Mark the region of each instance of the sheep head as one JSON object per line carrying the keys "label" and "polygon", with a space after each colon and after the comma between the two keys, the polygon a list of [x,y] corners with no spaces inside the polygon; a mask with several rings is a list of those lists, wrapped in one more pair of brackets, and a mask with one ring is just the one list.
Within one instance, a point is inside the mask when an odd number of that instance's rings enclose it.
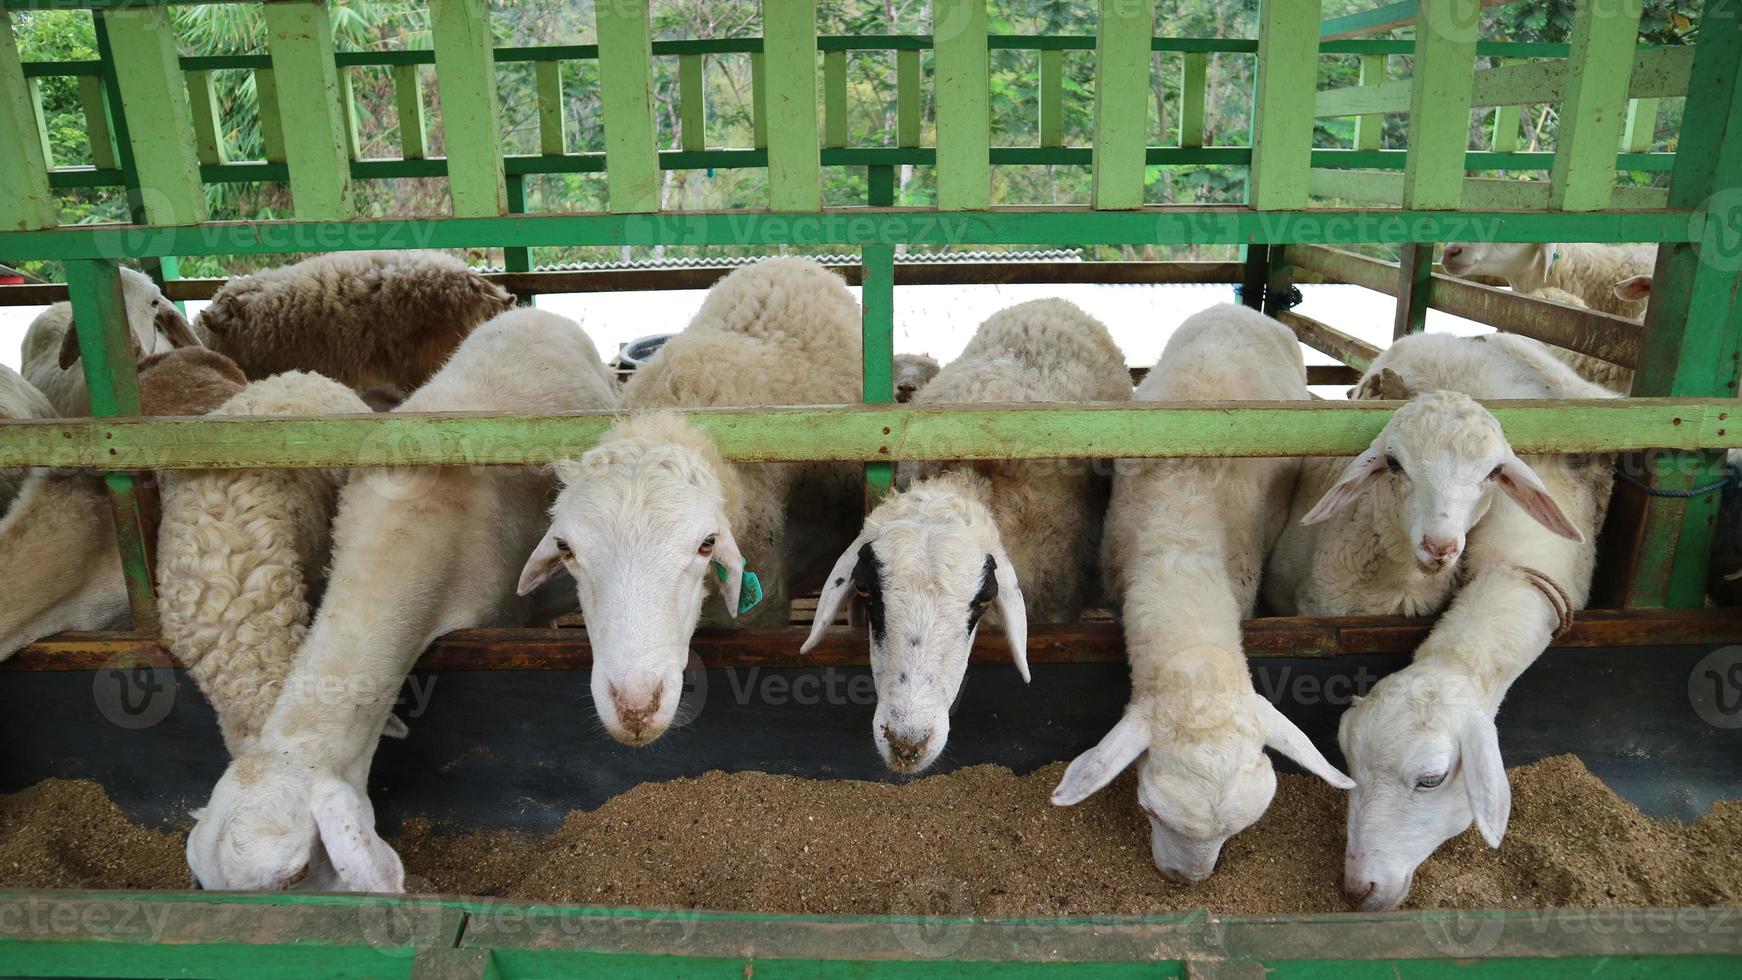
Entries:
{"label": "sheep head", "polygon": [[1496,487],[1548,530],[1577,542],[1584,537],[1548,491],[1536,473],[1511,450],[1496,419],[1468,396],[1448,390],[1418,395],[1395,413],[1369,448],[1349,463],[1340,478],[1301,522],[1308,525],[1327,520],[1366,493],[1372,493],[1380,518],[1408,545],[1419,568],[1427,575],[1453,570],[1464,549],[1468,532],[1488,513]]}
{"label": "sheep head", "polygon": [[1358,700],[1340,719],[1339,740],[1357,785],[1349,798],[1344,888],[1352,903],[1364,912],[1394,909],[1407,897],[1416,869],[1444,842],[1463,832],[1474,821],[1487,844],[1498,848],[1510,813],[1510,793],[1493,718],[1495,705],[1467,679],[1419,663],[1380,680],[1367,697]]}
{"label": "sheep head", "polygon": [[403,867],[397,854],[375,831],[373,810],[365,794],[340,776],[291,761],[293,754],[266,748],[248,753],[234,761],[217,783],[206,807],[192,812],[197,822],[185,847],[189,866],[199,887],[214,890],[282,890],[400,892],[404,889]]}
{"label": "sheep head", "polygon": [[[552,524],[523,570],[518,591],[529,595],[562,567],[573,577],[593,653],[592,694],[599,716],[614,739],[636,747],[654,741],[672,725],[679,707],[690,642],[710,586],[718,587],[728,615],[737,615],[745,565],[727,516],[738,493],[735,477],[706,436],[678,416],[667,413],[646,416],[618,424],[582,459],[556,465],[564,486],[552,510]],[[723,582],[712,567],[724,569]]]}
{"label": "sheep head", "polygon": [[978,627],[984,614],[995,607],[1010,642],[1013,658],[1025,681],[1029,676],[1026,660],[1026,610],[1013,563],[1005,551],[986,499],[987,481],[964,469],[919,482],[906,492],[889,496],[868,518],[859,537],[842,554],[823,587],[812,629],[801,653],[813,649],[849,594],[856,593],[866,600],[870,625],[870,658],[878,699],[872,725],[874,742],[890,770],[907,773],[921,772],[936,760],[948,740],[950,714],[961,688]]}
{"label": "sheep head", "polygon": [[1276,776],[1265,748],[1275,749],[1337,788],[1349,789],[1354,783],[1325,759],[1303,732],[1253,689],[1240,651],[1191,648],[1173,653],[1162,667],[1158,694],[1137,699],[1104,739],[1072,762],[1052,796],[1054,805],[1072,806],[1106,786],[1128,766],[1138,763],[1138,803],[1150,823],[1152,860],[1164,875],[1185,885],[1202,881],[1213,872],[1225,841],[1259,820],[1275,795]]}
{"label": "sheep head", "polygon": [[[202,346],[193,333],[186,318],[174,304],[164,297],[156,284],[146,274],[123,267],[120,271],[124,309],[132,336],[135,358],[141,358],[179,348]],[[70,369],[81,357],[76,322],[69,322],[58,356],[59,366],[64,370]]]}
{"label": "sheep head", "polygon": [[1539,288],[1546,282],[1558,246],[1552,243],[1452,242],[1445,245],[1442,254],[1442,266],[1448,274],[1463,277],[1483,275],[1507,279],[1516,290],[1529,291]]}

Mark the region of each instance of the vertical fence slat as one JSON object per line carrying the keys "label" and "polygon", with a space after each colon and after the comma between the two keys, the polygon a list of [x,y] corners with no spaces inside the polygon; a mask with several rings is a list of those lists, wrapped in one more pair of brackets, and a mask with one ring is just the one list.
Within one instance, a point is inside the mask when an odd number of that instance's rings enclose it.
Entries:
{"label": "vertical fence slat", "polygon": [[1629,102],[1622,146],[1625,151],[1637,153],[1649,152],[1655,140],[1655,133],[1659,102],[1658,98],[1634,99]]}
{"label": "vertical fence slat", "polygon": [[597,28],[600,44],[600,65],[609,209],[617,213],[654,211],[659,209],[661,178],[656,150],[651,82],[651,45],[649,12],[647,0],[596,4]]}
{"label": "vertical fence slat", "polygon": [[228,162],[221,131],[221,117],[211,71],[196,70],[186,72],[186,84],[194,130],[197,157],[202,164],[216,165]]}
{"label": "vertical fence slat", "polygon": [[1101,0],[1097,29],[1096,66],[1095,133],[1092,151],[1092,204],[1097,209],[1134,209],[1143,206],[1151,41],[1153,30],[1153,4],[1113,0]]}
{"label": "vertical fence slat", "polygon": [[0,184],[7,189],[0,197],[0,230],[26,230],[51,227],[57,223],[58,210],[47,176],[48,164],[36,135],[36,121],[11,25],[11,13],[6,13],[0,20],[0,108]]}
{"label": "vertical fence slat", "polygon": [[1317,71],[1320,0],[1261,0],[1259,42],[1254,96],[1253,151],[1250,172],[1250,202],[1255,209],[1268,210],[1304,207],[1307,201]]}
{"label": "vertical fence slat", "polygon": [[[137,224],[151,222],[154,214],[174,216],[178,203],[161,199],[152,201],[149,208],[142,184],[126,107],[126,98],[119,78],[120,70],[111,36],[111,20],[104,11],[93,9],[91,15],[100,65],[99,70],[115,138],[115,151],[122,174],[129,220]],[[140,269],[160,283],[178,277],[178,260],[173,256],[139,258]],[[182,206],[180,210],[203,214],[203,193],[200,198]],[[182,87],[178,78],[164,85],[166,90],[179,92]]]}
{"label": "vertical fence slat", "polygon": [[[1494,152],[1516,152],[1519,148],[1519,143],[1522,107],[1517,105],[1495,107],[1491,142]],[[1523,63],[1523,59],[1500,59],[1500,65],[1507,65]]]}
{"label": "vertical fence slat", "polygon": [[[894,348],[894,247],[873,244],[862,248],[863,284],[861,292],[862,316],[862,401],[871,404],[887,404],[894,400],[893,364]],[[894,204],[895,175],[893,166],[875,165],[867,167],[868,206],[885,207]],[[866,504],[868,510],[880,502],[893,486],[894,466],[886,461],[866,464]]]}
{"label": "vertical fence slat", "polygon": [[[427,152],[427,142],[423,88],[419,65],[395,65],[391,70],[395,94],[395,102],[402,158],[409,160],[424,159]],[[543,106],[541,93],[541,113]]]}
{"label": "vertical fence slat", "polygon": [[770,209],[813,211],[821,206],[821,177],[818,138],[816,13],[814,0],[763,0],[765,92],[769,165]]}
{"label": "vertical fence slat", "polygon": [[[127,326],[118,265],[109,260],[79,260],[66,263],[66,272],[75,321],[81,325],[78,336],[82,364],[91,398],[91,416],[103,418],[141,413],[131,333]],[[157,632],[157,613],[151,559],[148,494],[132,474],[107,474],[105,480],[116,525],[117,538],[135,629],[147,633]]]}
{"label": "vertical fence slat", "polygon": [[1412,89],[1403,199],[1404,207],[1453,210],[1460,205],[1465,172],[1464,159],[1468,147],[1477,32],[1482,0],[1422,0],[1412,67]]}
{"label": "vertical fence slat", "polygon": [[[562,63],[558,61],[540,61],[535,63],[536,94],[539,112],[540,152],[548,156],[560,156],[566,152],[566,129],[564,109],[564,86],[562,76]],[[686,116],[685,133],[687,143],[688,128]],[[514,209],[511,200],[510,209]]]}
{"label": "vertical fence slat", "polygon": [[1404,243],[1400,249],[1398,293],[1394,313],[1394,339],[1424,331],[1429,298],[1432,285],[1432,260],[1434,248],[1431,243]]}
{"label": "vertical fence slat", "polygon": [[[507,206],[498,111],[493,44],[489,28],[487,0],[430,0],[430,17],[450,188],[456,217],[494,216],[505,212]],[[601,54],[606,49],[601,38]]]}
{"label": "vertical fence slat", "polygon": [[195,148],[187,138],[193,127],[173,33],[161,22],[161,9],[116,9],[105,13],[110,51],[122,110],[128,119],[127,133],[146,219],[154,224],[194,224],[207,219]]}
{"label": "vertical fence slat", "polygon": [[33,78],[29,80],[28,88],[31,105],[31,114],[35,121],[35,130],[34,137],[37,142],[47,168],[52,169],[55,165],[51,142],[48,133],[45,107],[41,89],[42,78]]}
{"label": "vertical fence slat", "polygon": [[1608,208],[1615,180],[1615,149],[1622,134],[1642,0],[1581,0],[1575,14],[1551,178],[1550,208],[1580,212]]}
{"label": "vertical fence slat", "polygon": [[1047,49],[1039,52],[1039,87],[1038,91],[1039,113],[1039,145],[1043,147],[1060,147],[1064,146],[1063,123],[1063,51]]}
{"label": "vertical fence slat", "polygon": [[84,117],[94,167],[98,169],[118,169],[119,162],[116,154],[113,131],[101,77],[93,75],[78,76],[79,96]]}
{"label": "vertical fence slat", "polygon": [[[505,272],[531,272],[535,266],[532,249],[526,246],[511,246],[503,248]],[[505,179],[508,213],[519,214],[526,212],[525,175],[509,174]],[[516,295],[516,304],[520,306],[534,306],[534,297],[529,294]]]}
{"label": "vertical fence slat", "polygon": [[258,112],[261,130],[264,159],[269,162],[286,163],[287,156],[279,107],[279,98],[275,72],[269,69],[257,69],[254,73]]}
{"label": "vertical fence slat", "polygon": [[981,210],[989,206],[990,170],[989,61],[986,0],[933,0],[934,59],[936,83],[937,178],[937,205],[940,210]]}
{"label": "vertical fence slat", "polygon": [[1181,148],[1198,148],[1204,146],[1204,128],[1208,55],[1202,52],[1186,52],[1181,58],[1180,115],[1179,133]]}
{"label": "vertical fence slat", "polygon": [[[1367,114],[1355,118],[1354,148],[1358,150],[1377,150],[1381,147],[1384,114]],[[1364,87],[1375,86],[1386,80],[1388,57],[1382,54],[1367,54],[1360,57],[1359,84]]]}
{"label": "vertical fence slat", "polygon": [[[1669,194],[1669,207],[1704,210],[1700,241],[1662,244],[1659,250],[1643,346],[1631,393],[1637,396],[1733,397],[1737,394],[1738,347],[1742,345],[1742,313],[1736,298],[1742,291],[1742,252],[1729,236],[1742,209],[1732,198],[1742,173],[1742,18],[1712,16],[1722,7],[1708,3],[1696,48]],[[1618,480],[1605,534],[1606,550],[1598,562],[1603,598],[1627,607],[1698,607],[1703,603],[1710,550],[1720,494],[1708,493],[1691,499],[1648,495]],[[1722,476],[1723,452],[1626,456],[1621,465],[1659,490],[1680,491],[1710,484]]]}
{"label": "vertical fence slat", "polygon": [[766,77],[764,56],[762,52],[754,52],[750,55],[752,91],[753,146],[757,149],[766,149],[768,145],[767,127]]}
{"label": "vertical fence slat", "polygon": [[823,54],[824,127],[824,147],[845,147],[848,141],[847,56],[846,51],[830,51]]}
{"label": "vertical fence slat", "polygon": [[[270,123],[264,92],[261,105],[263,126],[268,133],[276,132],[289,173],[289,181],[296,217],[313,220],[343,220],[355,214],[345,113],[340,108],[347,96],[334,61],[330,18],[324,3],[306,2],[265,4],[264,10],[273,69],[268,87],[273,96]],[[273,143],[267,139],[269,159]]]}
{"label": "vertical fence slat", "polygon": [[362,159],[358,108],[355,85],[355,72],[341,68],[339,72],[340,90],[339,102],[343,124],[346,154],[350,160]]}
{"label": "vertical fence slat", "polygon": [[681,148],[686,151],[701,151],[706,149],[704,63],[702,54],[685,54],[679,56],[679,115]]}
{"label": "vertical fence slat", "polygon": [[920,145],[922,134],[922,120],[921,116],[922,90],[920,52],[916,50],[901,50],[896,52],[897,74],[897,145],[905,147],[916,147]]}

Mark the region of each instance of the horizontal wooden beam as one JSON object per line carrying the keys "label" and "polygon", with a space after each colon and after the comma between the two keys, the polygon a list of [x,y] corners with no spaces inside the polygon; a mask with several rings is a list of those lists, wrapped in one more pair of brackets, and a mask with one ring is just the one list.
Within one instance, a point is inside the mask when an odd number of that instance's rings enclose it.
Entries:
{"label": "horizontal wooden beam", "polygon": [[[1419,14],[1420,0],[1401,0],[1393,3],[1324,20],[1320,25],[1320,40],[1352,38],[1369,34],[1380,33],[1416,24]],[[1484,7],[1501,5],[1512,0],[1481,0]]]}
{"label": "horizontal wooden beam", "polygon": [[1291,311],[1279,311],[1275,317],[1294,332],[1300,341],[1309,347],[1333,357],[1352,368],[1364,372],[1381,352],[1379,348],[1320,321]]}
{"label": "horizontal wooden beam", "polygon": [[1131,211],[1096,211],[1085,208],[994,208],[986,211],[945,213],[921,208],[835,208],[814,212],[696,212],[653,214],[561,214],[410,220],[214,222],[182,226],[88,225],[0,234],[0,253],[48,259],[279,254],[346,250],[667,245],[795,246],[800,247],[914,244],[965,246],[1020,242],[1038,246],[1347,243],[1396,243],[1480,238],[1487,241],[1681,242],[1700,240],[1706,219],[1687,209],[1553,213],[1325,208],[1260,212],[1239,206],[1160,205]]}
{"label": "horizontal wooden beam", "polygon": [[[1246,651],[1251,656],[1314,657],[1410,653],[1430,631],[1433,620],[1398,617],[1269,617],[1246,620],[1243,631]],[[417,668],[436,671],[588,669],[593,662],[585,628],[462,630],[439,638],[421,658]],[[798,654],[810,627],[799,625],[781,628],[697,630],[690,648],[711,668],[865,666],[868,661],[868,643],[864,629],[831,628],[811,654]],[[1588,610],[1577,613],[1572,630],[1555,643],[1562,648],[1657,646],[1727,642],[1742,634],[1742,609],[1702,609],[1694,610]],[[176,662],[154,639],[117,633],[66,633],[30,645],[0,666],[0,671],[53,671],[176,666]],[[1030,626],[1028,656],[1035,663],[1103,662],[1124,660],[1124,642],[1119,623],[1103,621],[1072,624],[1036,624]],[[1007,641],[999,631],[981,631],[970,659],[978,663],[1006,662],[1009,657]]]}
{"label": "horizontal wooden beam", "polygon": [[[1561,102],[1565,96],[1566,61],[1533,61],[1520,64],[1477,70],[1472,94],[1472,106],[1499,106]],[[1685,95],[1692,69],[1693,45],[1642,49],[1634,57],[1634,71],[1627,90],[1628,98],[1665,98]],[[1364,86],[1348,86],[1320,91],[1315,98],[1314,116],[1319,118],[1380,113],[1408,113],[1412,83],[1408,78]]]}
{"label": "horizontal wooden beam", "polygon": [[[1394,171],[1316,168],[1309,173],[1309,191],[1315,196],[1368,203],[1401,205],[1404,195],[1404,174]],[[1549,206],[1554,185],[1544,180],[1466,177],[1462,182],[1461,203],[1465,208],[1507,210],[1546,210]],[[1612,206],[1619,209],[1646,209],[1667,207],[1668,188],[1620,184],[1612,190]]]}
{"label": "horizontal wooden beam", "polygon": [[[725,457],[745,462],[970,459],[1100,459],[1130,457],[1235,457],[1357,454],[1377,435],[1397,403],[1320,401],[1163,404],[1099,403],[1066,405],[856,406],[691,410],[685,414],[714,439]],[[16,421],[0,423],[0,466],[43,466],[112,472],[188,468],[283,468],[423,465],[538,465],[582,454],[617,418],[608,412],[532,417],[485,414],[391,414],[315,417],[241,417]],[[1652,449],[1721,450],[1742,447],[1742,428],[1728,420],[1737,403],[1725,398],[1639,398],[1622,400],[1489,402],[1516,450],[1529,453],[1568,453]]]}

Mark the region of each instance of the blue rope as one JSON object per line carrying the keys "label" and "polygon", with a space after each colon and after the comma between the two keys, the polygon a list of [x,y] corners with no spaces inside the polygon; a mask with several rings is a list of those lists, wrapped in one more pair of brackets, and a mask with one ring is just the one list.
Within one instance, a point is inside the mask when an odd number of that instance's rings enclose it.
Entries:
{"label": "blue rope", "polygon": [[1742,485],[1742,472],[1735,466],[1726,463],[1724,476],[1717,481],[1705,486],[1686,490],[1670,490],[1653,487],[1627,473],[1618,466],[1611,466],[1615,475],[1651,496],[1666,498],[1689,499],[1700,496],[1732,486]]}

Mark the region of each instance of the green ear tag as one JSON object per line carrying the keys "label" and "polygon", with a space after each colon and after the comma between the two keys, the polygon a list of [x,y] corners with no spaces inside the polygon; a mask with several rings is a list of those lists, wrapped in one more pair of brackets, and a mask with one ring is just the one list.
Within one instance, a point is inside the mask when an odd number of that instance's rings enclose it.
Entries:
{"label": "green ear tag", "polygon": [[[762,603],[764,596],[758,576],[753,571],[745,570],[742,577],[738,614],[748,613]],[[724,584],[730,575],[724,566],[716,562],[711,564],[719,581]]]}

